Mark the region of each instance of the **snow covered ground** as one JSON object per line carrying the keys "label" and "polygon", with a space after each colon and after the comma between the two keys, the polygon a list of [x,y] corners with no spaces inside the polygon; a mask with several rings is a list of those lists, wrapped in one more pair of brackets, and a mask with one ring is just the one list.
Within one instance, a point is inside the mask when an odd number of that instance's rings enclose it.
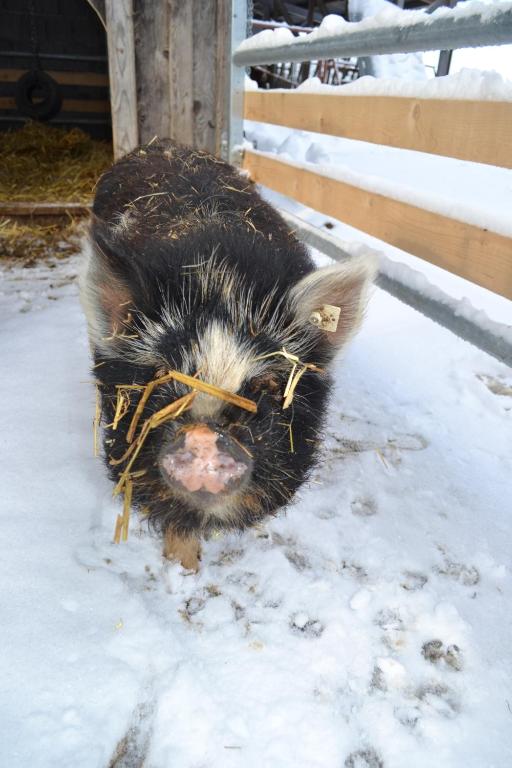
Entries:
{"label": "snow covered ground", "polygon": [[337,370],[337,390],[330,412],[325,454],[312,483],[289,510],[257,532],[211,539],[205,544],[202,571],[194,576],[161,559],[160,544],[134,522],[127,545],[111,543],[117,505],[100,461],[92,453],[93,386],[90,380],[88,347],[74,279],[77,259],[24,270],[2,268],[0,279],[0,443],[2,539],[2,584],[0,678],[0,765],[12,768],[313,768],[502,768],[512,765],[512,614],[511,610],[512,372],[377,289],[364,327]]}

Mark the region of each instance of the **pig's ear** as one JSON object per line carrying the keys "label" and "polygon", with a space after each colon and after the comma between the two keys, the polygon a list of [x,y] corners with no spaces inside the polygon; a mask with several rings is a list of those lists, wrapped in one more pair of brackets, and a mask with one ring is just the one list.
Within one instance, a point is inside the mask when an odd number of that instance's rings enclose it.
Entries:
{"label": "pig's ear", "polygon": [[336,265],[319,269],[309,274],[293,287],[291,294],[291,300],[298,323],[306,327],[314,326],[333,347],[333,353],[343,347],[357,331],[361,322],[368,298],[369,288],[376,274],[377,262],[373,256],[356,256]]}
{"label": "pig's ear", "polygon": [[132,298],[130,290],[122,278],[122,256],[116,252],[115,236],[107,223],[93,217],[86,265],[80,277],[80,289],[81,299],[88,322],[90,336],[94,344],[101,349],[111,348],[112,340],[122,332],[125,327],[125,321],[129,317],[130,305]]}

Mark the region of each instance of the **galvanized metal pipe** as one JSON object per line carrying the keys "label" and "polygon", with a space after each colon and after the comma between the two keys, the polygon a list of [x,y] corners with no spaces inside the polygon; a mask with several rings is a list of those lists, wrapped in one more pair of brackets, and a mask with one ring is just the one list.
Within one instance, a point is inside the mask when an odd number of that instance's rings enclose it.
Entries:
{"label": "galvanized metal pipe", "polygon": [[233,63],[240,67],[283,62],[297,62],[319,59],[367,56],[394,53],[406,53],[431,50],[447,50],[468,47],[494,46],[512,43],[512,3],[505,3],[502,8],[494,8],[491,16],[489,5],[480,13],[461,15],[458,6],[436,18],[436,14],[430,16],[417,12],[417,22],[404,25],[358,28],[363,22],[347,24],[347,31],[341,34],[309,40],[309,36],[298,37],[285,44],[277,46],[264,46],[234,51]]}
{"label": "galvanized metal pipe", "polygon": [[223,159],[237,166],[241,165],[241,149],[243,141],[243,110],[245,71],[234,64],[232,53],[248,35],[247,1],[239,2],[233,0],[228,4],[231,13],[229,37],[226,43],[229,49],[226,58],[226,62],[229,69],[227,86],[228,112],[227,130],[222,134],[220,152]]}

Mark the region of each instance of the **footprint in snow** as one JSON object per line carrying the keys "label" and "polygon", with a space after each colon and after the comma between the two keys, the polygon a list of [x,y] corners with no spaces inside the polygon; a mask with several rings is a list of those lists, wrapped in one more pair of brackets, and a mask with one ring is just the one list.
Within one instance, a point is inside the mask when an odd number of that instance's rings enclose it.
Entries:
{"label": "footprint in snow", "polygon": [[182,609],[178,611],[184,621],[190,624],[196,623],[193,618],[203,610],[208,600],[212,598],[218,597],[222,594],[220,589],[214,584],[208,585],[199,592],[193,595],[186,600]]}
{"label": "footprint in snow", "polygon": [[391,650],[395,651],[401,649],[406,643],[406,628],[404,622],[398,612],[391,609],[385,608],[380,611],[374,618],[374,624],[380,627],[383,631],[381,639],[384,644]]}
{"label": "footprint in snow", "polygon": [[368,574],[364,568],[364,567],[356,563],[350,562],[342,559],[340,566],[340,570],[341,574],[345,576],[347,575],[359,582],[364,582],[368,579]]}
{"label": "footprint in snow", "polygon": [[448,686],[438,681],[426,681],[415,688],[406,690],[405,695],[409,701],[397,705],[394,709],[394,717],[405,727],[411,730],[415,728],[420,720],[424,717],[431,717],[435,715],[449,719],[455,718],[460,713],[460,704],[457,694]]}
{"label": "footprint in snow", "polygon": [[[388,461],[394,466],[398,466],[401,462],[401,453],[420,451],[428,447],[428,442],[422,435],[405,433],[384,439],[380,434],[374,438],[372,434],[368,434],[368,439],[364,439],[342,436],[332,432],[328,435],[336,444],[330,448],[330,453],[337,458],[344,459],[354,454],[372,451],[376,452],[384,462]],[[363,431],[368,432],[366,426]]]}
{"label": "footprint in snow", "polygon": [[216,560],[211,561],[210,564],[212,566],[217,566],[230,565],[243,557],[244,553],[244,549],[224,549],[221,553]]}
{"label": "footprint in snow", "polygon": [[437,681],[432,681],[423,684],[418,687],[415,692],[415,697],[421,701],[426,708],[445,718],[451,719],[457,716],[460,711],[460,705],[457,697],[454,691],[444,684]]}
{"label": "footprint in snow", "polygon": [[420,572],[410,571],[404,571],[400,586],[407,591],[418,591],[422,589],[428,581],[428,577]]}
{"label": "footprint in snow", "polygon": [[326,506],[322,506],[312,511],[313,513],[318,519],[323,520],[331,520],[337,516],[336,509],[332,507]]}
{"label": "footprint in snow", "polygon": [[231,600],[231,607],[232,607],[235,620],[238,621],[245,617],[246,613],[246,609],[242,606],[235,600]]}
{"label": "footprint in snow", "polygon": [[351,503],[351,509],[352,513],[356,516],[363,517],[369,517],[375,515],[377,512],[377,506],[376,501],[369,497],[356,497]]}
{"label": "footprint in snow", "polygon": [[272,543],[283,547],[285,557],[296,570],[300,572],[312,568],[306,556],[301,552],[296,540],[292,537],[285,537],[276,532],[272,532]]}
{"label": "footprint in snow", "polygon": [[410,729],[414,729],[421,717],[421,712],[418,706],[401,706],[403,705],[395,707],[394,712],[394,716],[402,725]]}
{"label": "footprint in snow", "polygon": [[435,639],[425,643],[422,647],[422,654],[425,659],[433,664],[438,664],[443,662],[452,669],[456,671],[461,671],[463,667],[463,661],[461,649],[455,644],[450,645],[446,648],[441,640]]}
{"label": "footprint in snow", "polygon": [[283,602],[281,598],[278,598],[274,599],[270,599],[265,602],[264,605],[265,608],[274,609],[274,610],[280,608]]}
{"label": "footprint in snow", "polygon": [[188,619],[200,612],[204,607],[207,601],[202,597],[197,596],[193,596],[186,601],[185,606],[184,613]]}
{"label": "footprint in snow", "polygon": [[374,623],[385,631],[389,630],[402,631],[405,629],[403,621],[398,611],[388,608],[384,608],[377,613],[374,619]]}
{"label": "footprint in snow", "polygon": [[145,768],[151,735],[154,706],[153,702],[149,702],[138,705],[133,714],[131,723],[127,731],[118,743],[114,753],[108,765],[108,768]]}
{"label": "footprint in snow", "polygon": [[451,578],[451,579],[460,583],[465,586],[475,586],[480,580],[480,575],[478,569],[474,566],[467,566],[467,565],[446,560],[443,566],[437,566],[434,570],[439,574]]}
{"label": "footprint in snow", "polygon": [[226,584],[244,587],[246,591],[252,594],[256,594],[259,583],[259,577],[255,572],[249,571],[235,571],[227,575],[225,582]]}
{"label": "footprint in snow", "polygon": [[384,768],[384,763],[374,749],[370,747],[365,749],[353,752],[345,759],[344,768]]}
{"label": "footprint in snow", "polygon": [[296,613],[291,617],[289,625],[293,633],[299,636],[310,638],[317,638],[321,636],[324,630],[324,627],[320,621],[310,619],[306,613]]}
{"label": "footprint in snow", "polygon": [[303,554],[296,550],[289,549],[285,551],[285,555],[287,559],[290,563],[297,571],[301,572],[310,568],[310,564],[306,557]]}
{"label": "footprint in snow", "polygon": [[476,374],[477,378],[484,383],[484,384],[490,392],[498,396],[508,397],[512,397],[512,382],[506,380],[505,377],[499,376],[496,377],[485,374]]}

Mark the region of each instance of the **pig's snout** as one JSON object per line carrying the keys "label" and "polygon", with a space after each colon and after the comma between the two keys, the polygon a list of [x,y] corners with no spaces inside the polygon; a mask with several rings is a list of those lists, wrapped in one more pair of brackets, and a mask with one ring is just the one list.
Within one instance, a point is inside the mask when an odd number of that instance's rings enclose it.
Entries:
{"label": "pig's snout", "polygon": [[160,457],[161,470],[169,485],[184,489],[189,492],[204,492],[215,495],[223,495],[239,489],[249,478],[252,466],[251,458],[230,436],[216,430],[214,426],[203,424],[188,428],[180,438],[165,446]]}

